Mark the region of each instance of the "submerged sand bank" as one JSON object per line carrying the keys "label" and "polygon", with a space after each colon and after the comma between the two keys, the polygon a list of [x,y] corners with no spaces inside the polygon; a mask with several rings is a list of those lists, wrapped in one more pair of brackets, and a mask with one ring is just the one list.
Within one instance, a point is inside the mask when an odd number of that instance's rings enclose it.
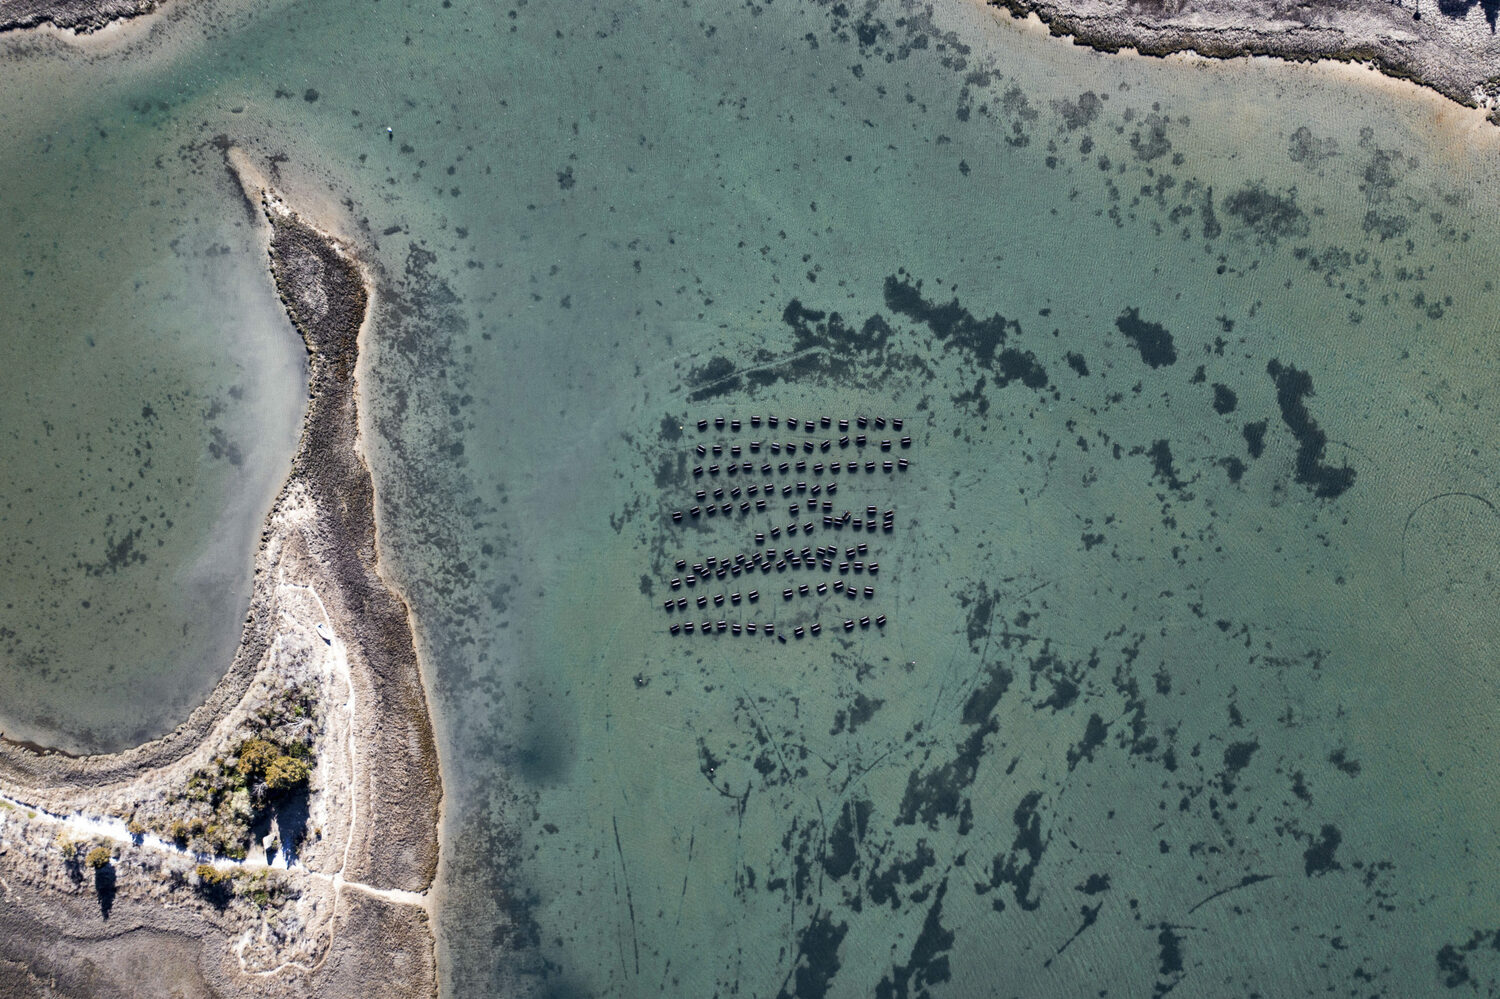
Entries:
{"label": "submerged sand bank", "polygon": [[[118,995],[346,995],[379,980],[391,995],[429,996],[437,989],[427,892],[436,873],[441,783],[407,608],[378,574],[372,478],[360,452],[354,368],[370,294],[363,273],[347,251],[280,203],[247,161],[225,148],[250,201],[267,218],[271,267],[282,301],[308,348],[310,401],[291,473],[268,518],[255,563],[254,594],[239,650],[213,696],[172,734],[120,754],[74,757],[0,743],[0,991],[7,995],[55,994]],[[214,840],[193,782],[230,768],[237,747],[261,731],[290,691],[296,695],[294,726],[312,749],[306,793],[258,822],[244,856],[230,858],[204,845]],[[74,845],[105,848],[114,858],[96,874]],[[199,865],[206,861],[228,880],[216,886]],[[194,832],[175,835],[176,824],[197,815]]]}

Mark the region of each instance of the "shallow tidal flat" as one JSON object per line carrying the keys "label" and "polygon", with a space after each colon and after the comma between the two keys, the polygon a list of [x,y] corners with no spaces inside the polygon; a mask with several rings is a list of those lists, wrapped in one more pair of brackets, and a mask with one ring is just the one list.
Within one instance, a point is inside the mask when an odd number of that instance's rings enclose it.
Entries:
{"label": "shallow tidal flat", "polygon": [[272,497],[286,475],[305,396],[302,352],[267,279],[265,260],[213,149],[174,149],[176,138],[152,100],[126,92],[115,107],[81,105],[77,121],[38,122],[33,107],[1,111],[8,137],[0,161],[0,296],[0,463],[6,469],[0,504],[0,733],[77,753],[113,751],[162,735],[187,717],[221,678],[237,645],[249,597],[252,554]]}

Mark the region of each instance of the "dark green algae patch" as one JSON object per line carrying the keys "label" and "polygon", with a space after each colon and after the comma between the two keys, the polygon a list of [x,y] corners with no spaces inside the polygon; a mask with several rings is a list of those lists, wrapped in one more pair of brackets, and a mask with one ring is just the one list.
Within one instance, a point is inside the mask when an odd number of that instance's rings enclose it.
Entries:
{"label": "dark green algae patch", "polygon": [[1161,324],[1142,319],[1135,307],[1127,307],[1115,321],[1116,327],[1139,352],[1142,361],[1152,368],[1158,368],[1175,364],[1178,358],[1171,333]]}
{"label": "dark green algae patch", "polygon": [[[877,996],[928,995],[951,978],[957,932],[944,921],[956,880],[997,914],[1038,913],[1056,888],[1044,874],[1056,842],[1056,792],[1039,786],[1021,793],[1009,812],[1010,833],[980,859],[971,855],[998,835],[987,819],[997,802],[975,798],[981,772],[994,766],[1019,695],[1029,710],[1082,719],[1059,758],[1068,773],[1082,773],[1122,755],[1171,777],[1200,757],[1201,745],[1182,746],[1177,726],[1155,722],[1156,701],[1173,687],[1164,667],[1148,677],[1134,675],[1138,656],[1151,644],[1146,634],[1118,634],[1112,655],[1104,646],[1070,655],[1047,634],[1048,611],[1023,600],[1021,611],[1002,617],[1003,586],[982,579],[955,596],[966,612],[965,639],[981,665],[950,722],[948,740],[917,734],[902,796],[893,806],[858,796],[843,801],[820,834],[818,824],[794,819],[783,841],[792,875],[745,879],[737,892],[767,891],[797,900],[812,911],[801,931],[782,996],[835,994],[852,921],[874,910],[922,913],[921,927],[908,952],[879,979]],[[782,362],[775,347],[762,346],[744,363],[721,354],[689,377],[694,401],[720,398],[727,411],[740,413],[759,391],[785,383],[826,385],[851,376],[872,385],[920,385],[945,378],[924,350],[951,357],[979,415],[1005,407],[1002,392],[1023,388],[1043,400],[1063,398],[1021,322],[999,314],[978,315],[955,297],[928,296],[921,281],[902,270],[885,278],[881,298],[888,311],[851,320],[799,297],[788,302],[780,316],[790,336]],[[1277,392],[1277,410],[1297,446],[1299,482],[1320,500],[1332,500],[1354,484],[1352,468],[1336,481],[1321,464],[1325,439],[1303,401],[1311,396],[1310,378],[1267,361]],[[1180,349],[1171,332],[1126,306],[1115,322],[1146,378],[1168,378],[1171,392],[1184,392],[1203,382],[1202,368],[1190,379],[1172,374]],[[1261,741],[1252,735],[1224,746],[1210,781],[1178,802],[1179,811],[1202,810],[1226,824],[1244,774],[1255,772]],[[1143,455],[1149,477],[1189,504],[1197,474],[1181,470],[1170,438],[1112,445],[1115,461]],[[1078,921],[1047,958],[1047,966],[1089,934],[1113,907],[1111,885],[1121,872],[1104,868],[1083,873],[1077,891],[1101,900],[1078,906]],[[1154,924],[1158,996],[1171,991],[1186,977],[1192,945],[1178,924]],[[771,738],[758,720],[756,770],[770,786],[789,791],[812,777],[805,764],[788,770],[769,745],[797,738],[793,729]],[[1337,873],[1338,830],[1325,823],[1294,834],[1302,841],[1307,877]],[[839,711],[829,732],[836,735],[866,726],[890,697],[877,694],[858,687],[853,708]],[[1193,396],[1204,417],[1227,417],[1243,410],[1242,392],[1220,380]],[[702,774],[716,783],[735,750],[699,739]],[[1250,461],[1266,454],[1270,417],[1241,426]],[[1081,379],[1108,355],[1072,350],[1062,360]],[[1230,892],[1251,890],[1271,876],[1251,871],[1234,886],[1205,894],[1200,906]],[[1231,453],[1215,459],[1233,485],[1247,473],[1245,458]],[[1089,551],[1106,541],[1107,533],[1084,534]],[[1176,837],[1163,836],[1157,854],[1171,855]],[[927,832],[915,839],[890,835],[903,827]],[[670,483],[675,470],[663,465],[657,483]],[[856,676],[876,676],[876,667],[860,664]],[[1005,772],[1014,770],[1025,750],[1017,749]],[[1206,841],[1184,845],[1190,852],[1206,849]],[[1100,694],[1124,707],[1103,708]]]}
{"label": "dark green algae patch", "polygon": [[[1160,670],[1144,684],[1132,667],[1150,640],[1141,632],[1110,653],[1101,645],[1081,657],[1066,652],[1047,632],[1048,611],[1022,600],[1022,611],[1003,616],[1005,584],[980,580],[955,596],[966,615],[965,639],[980,664],[942,739],[908,731],[906,790],[894,805],[850,797],[823,823],[794,817],[782,841],[790,873],[760,878],[748,871],[736,895],[760,891],[784,896],[809,910],[780,996],[834,995],[852,922],[878,910],[922,913],[921,927],[908,952],[879,979],[877,996],[928,995],[951,978],[957,932],[944,919],[956,882],[996,914],[1038,913],[1054,887],[1044,874],[1056,839],[1056,792],[1038,786],[1021,793],[1008,814],[1009,831],[981,857],[970,856],[1001,833],[987,823],[998,802],[975,797],[981,772],[995,764],[1011,714],[1019,708],[1066,718],[1075,735],[1059,755],[1067,773],[1081,773],[1121,755],[1174,776],[1202,747],[1181,745],[1176,726],[1153,722],[1154,697],[1171,690],[1170,676]],[[715,400],[729,412],[742,412],[759,391],[784,383],[823,386],[851,376],[876,385],[936,382],[940,368],[923,353],[949,354],[962,379],[976,378],[970,393],[980,415],[1004,406],[1002,392],[1024,388],[1044,400],[1062,398],[1019,321],[1000,315],[979,316],[955,297],[928,297],[921,281],[902,271],[885,278],[881,297],[891,315],[876,312],[854,321],[798,298],[788,302],[780,316],[791,337],[784,354],[764,345],[743,363],[720,354],[689,374],[690,401]],[[777,789],[794,815],[794,789],[812,779],[805,747],[792,764],[776,746],[800,741],[793,727],[774,736],[758,713],[750,731],[763,791]],[[1221,816],[1233,801],[1242,774],[1253,769],[1260,743],[1253,736],[1225,746],[1209,784],[1185,794],[1178,807]],[[1142,371],[1166,379],[1178,356],[1171,332],[1127,306],[1116,322]],[[1113,447],[1115,461],[1144,456],[1147,476],[1186,502],[1194,500],[1169,438]],[[1115,871],[1095,869],[1083,874],[1078,892],[1106,897],[1078,907],[1078,922],[1046,961],[1048,966],[1104,919]],[[1156,925],[1158,994],[1166,994],[1186,975],[1185,954],[1192,946],[1176,924]],[[828,732],[834,736],[866,727],[890,699],[859,685],[850,708],[838,711]],[[1320,833],[1304,833],[1307,877],[1336,872],[1337,831],[1325,822]],[[1320,444],[1306,410],[1296,410],[1311,385],[1297,377],[1281,413],[1304,453]],[[720,740],[699,738],[700,772],[727,797],[735,796],[720,776],[737,751]],[[1240,408],[1238,391],[1219,381],[1195,400],[1205,414],[1227,416]],[[1245,426],[1252,459],[1264,453],[1268,418]],[[666,489],[685,475],[680,463],[663,460],[656,482]],[[1065,365],[1082,379],[1092,368],[1086,355],[1070,350]],[[1246,473],[1240,456],[1217,458],[1233,484]],[[1317,480],[1297,478],[1321,499],[1336,497]],[[1250,889],[1268,876],[1251,872],[1232,890]],[[858,663],[856,677],[879,675],[875,664]],[[676,441],[676,421],[663,419],[663,437]],[[1170,385],[1188,390],[1203,380],[1200,375]],[[1105,541],[1107,534],[1086,535],[1087,550]],[[1017,749],[1005,772],[1014,770],[1025,750]],[[892,838],[903,827],[927,834]],[[1158,854],[1171,854],[1169,838],[1162,838]],[[1101,708],[1100,695],[1124,707]]]}
{"label": "dark green algae patch", "polygon": [[1278,405],[1284,422],[1297,443],[1295,479],[1320,498],[1335,498],[1354,485],[1357,474],[1353,468],[1346,466],[1333,467],[1324,462],[1328,437],[1311,414],[1304,400],[1314,395],[1312,379],[1308,373],[1274,359],[1267,362],[1267,373],[1275,384]]}

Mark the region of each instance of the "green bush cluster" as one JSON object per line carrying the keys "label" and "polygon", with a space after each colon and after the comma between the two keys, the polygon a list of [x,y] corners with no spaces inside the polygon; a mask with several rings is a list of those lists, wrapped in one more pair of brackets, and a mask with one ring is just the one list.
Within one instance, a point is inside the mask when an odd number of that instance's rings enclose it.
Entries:
{"label": "green bush cluster", "polygon": [[292,743],[285,752],[275,743],[263,738],[251,738],[242,743],[238,751],[238,773],[242,780],[253,789],[261,782],[268,792],[277,793],[289,791],[305,783],[310,775],[310,766],[304,761],[307,754],[306,746],[300,742]]}
{"label": "green bush cluster", "polygon": [[232,888],[235,872],[231,870],[220,870],[209,863],[198,864],[195,870],[201,885],[209,889]]}
{"label": "green bush cluster", "polygon": [[244,860],[252,844],[251,831],[270,806],[307,785],[311,777],[313,756],[311,745],[314,729],[311,720],[317,714],[316,687],[311,684],[298,684],[276,692],[250,721],[252,735],[239,741],[228,756],[217,757],[212,765],[194,772],[181,791],[168,797],[169,803],[191,803],[163,829],[179,846]]}
{"label": "green bush cluster", "polygon": [[279,901],[283,893],[283,885],[279,878],[266,871],[259,871],[252,874],[245,875],[237,886],[238,890],[249,898],[257,907],[264,909]]}
{"label": "green bush cluster", "polygon": [[285,754],[273,760],[266,770],[266,785],[271,791],[282,792],[290,790],[306,783],[310,775],[310,768],[306,762]]}
{"label": "green bush cluster", "polygon": [[109,865],[113,860],[112,851],[107,847],[101,845],[95,847],[88,852],[85,863],[92,869],[97,871]]}
{"label": "green bush cluster", "polygon": [[282,689],[270,704],[260,710],[258,716],[264,727],[271,728],[283,727],[289,722],[293,723],[315,717],[317,712],[317,690],[310,682]]}
{"label": "green bush cluster", "polygon": [[241,743],[237,751],[238,760],[237,769],[239,776],[246,782],[262,776],[269,765],[281,755],[279,748],[274,742],[261,738],[250,738]]}

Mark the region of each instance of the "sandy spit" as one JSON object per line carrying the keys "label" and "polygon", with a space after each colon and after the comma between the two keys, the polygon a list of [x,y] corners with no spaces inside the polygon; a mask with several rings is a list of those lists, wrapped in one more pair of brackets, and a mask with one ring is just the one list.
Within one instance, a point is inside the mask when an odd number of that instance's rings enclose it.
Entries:
{"label": "sandy spit", "polygon": [[[436,996],[437,975],[428,891],[437,871],[442,781],[407,605],[382,576],[377,556],[374,484],[361,450],[355,374],[360,334],[368,316],[371,284],[352,251],[283,204],[245,155],[220,143],[254,213],[264,217],[271,272],[286,310],[309,350],[309,404],[292,470],[267,519],[256,558],[253,596],[240,645],[223,679],[205,704],[168,736],[120,753],[77,757],[0,741],[0,995],[355,996],[379,981],[384,996]],[[293,682],[317,689],[319,730],[305,839],[293,860],[258,849],[243,861],[213,860],[213,865],[244,879],[228,897],[203,891],[194,868],[208,858],[172,846],[157,835],[121,835],[128,817],[161,813],[194,773],[229,755],[267,694]],[[106,883],[60,852],[58,843],[73,837],[115,852]]]}

